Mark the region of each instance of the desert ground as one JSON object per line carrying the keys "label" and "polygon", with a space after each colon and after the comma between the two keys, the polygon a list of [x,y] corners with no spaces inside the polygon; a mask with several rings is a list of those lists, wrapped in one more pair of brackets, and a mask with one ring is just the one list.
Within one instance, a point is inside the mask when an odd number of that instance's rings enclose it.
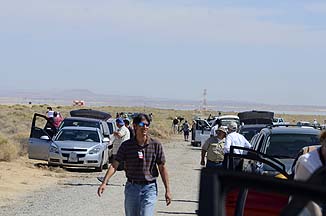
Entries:
{"label": "desert ground", "polygon": [[[100,173],[88,170],[65,169],[48,167],[46,162],[30,160],[27,156],[28,141],[33,113],[45,113],[46,105],[35,105],[31,106],[21,105],[0,105],[0,148],[0,215],[78,215],[93,215],[92,210],[100,208],[99,215],[123,215],[123,186],[125,179],[123,172],[119,172],[112,180],[106,194],[100,199],[95,195],[99,183],[96,179],[97,176],[103,176],[104,172]],[[200,112],[196,111],[153,109],[141,107],[97,107],[96,109],[109,112],[113,114],[120,111],[153,113],[153,120],[150,131],[151,135],[161,140],[166,151],[173,195],[173,204],[166,208],[164,204],[164,192],[161,181],[159,181],[160,192],[157,208],[157,215],[193,215],[198,206],[197,202],[200,167],[199,163],[200,157],[200,151],[190,146],[190,142],[184,142],[181,135],[174,136],[171,131],[171,122],[174,117],[181,116],[189,120],[197,116],[206,117],[210,114],[214,115],[217,111]],[[312,122],[315,118],[319,123],[324,123],[326,116],[312,115],[297,115],[275,114],[276,117],[283,117],[287,122],[294,123],[301,120]],[[69,111],[77,107],[55,106],[54,110],[60,111],[64,117],[69,116]],[[225,114],[237,114],[235,113],[221,113]]]}
{"label": "desert ground", "polygon": [[[102,197],[98,197],[96,193],[100,182],[97,181],[96,177],[105,175],[105,171],[100,173],[89,170],[74,170],[56,169],[50,170],[43,164],[33,160],[21,159],[13,163],[1,163],[0,197],[0,215],[15,216],[53,215],[124,215],[123,202],[124,197],[123,193],[124,185],[126,180],[123,172],[117,172],[110,182]],[[167,163],[173,200],[171,205],[167,207],[165,204],[164,193],[164,187],[160,178],[158,179],[159,193],[155,215],[196,215],[195,211],[198,207],[199,180],[200,170],[200,151],[196,148],[190,146],[190,142],[183,141],[182,136],[178,135],[167,143],[163,143],[167,159]]]}

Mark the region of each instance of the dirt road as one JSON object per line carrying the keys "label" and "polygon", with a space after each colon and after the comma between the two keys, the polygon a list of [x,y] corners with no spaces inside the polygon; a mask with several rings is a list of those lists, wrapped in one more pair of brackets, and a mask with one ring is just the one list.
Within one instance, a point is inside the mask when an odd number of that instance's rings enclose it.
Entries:
{"label": "dirt road", "polygon": [[[124,184],[126,180],[124,172],[117,172],[110,181],[109,185],[100,199],[96,194],[99,183],[96,178],[98,176],[104,176],[105,170],[101,173],[82,170],[70,170],[73,177],[62,178],[59,182],[41,190],[37,190],[24,195],[7,205],[0,207],[0,215],[4,215],[9,216],[13,215],[17,216],[56,215],[78,215],[82,216],[97,215],[110,215],[117,216],[124,215],[124,210],[123,203],[124,197],[123,193],[124,189]],[[199,180],[200,168],[199,162],[200,160],[200,151],[191,147],[189,142],[185,142],[178,138],[169,143],[164,143],[164,147],[166,154],[173,200],[171,205],[166,208],[164,196],[164,187],[160,178],[158,182],[159,190],[158,202],[155,215],[196,215],[195,211],[198,207]]]}

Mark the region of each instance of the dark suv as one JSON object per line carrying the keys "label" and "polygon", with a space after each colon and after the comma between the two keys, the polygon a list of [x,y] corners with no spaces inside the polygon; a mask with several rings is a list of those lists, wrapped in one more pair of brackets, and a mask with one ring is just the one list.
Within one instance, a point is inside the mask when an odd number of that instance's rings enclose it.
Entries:
{"label": "dark suv", "polygon": [[[268,155],[278,159],[286,166],[286,170],[291,174],[291,167],[296,157],[301,149],[306,146],[317,145],[319,144],[319,137],[320,131],[316,129],[312,128],[306,128],[295,126],[277,126],[273,125],[275,126],[270,126],[261,130],[260,133],[256,134],[251,141],[253,149],[257,151]],[[269,167],[262,164],[257,164],[256,169],[267,174],[269,173],[274,174],[273,169]]]}

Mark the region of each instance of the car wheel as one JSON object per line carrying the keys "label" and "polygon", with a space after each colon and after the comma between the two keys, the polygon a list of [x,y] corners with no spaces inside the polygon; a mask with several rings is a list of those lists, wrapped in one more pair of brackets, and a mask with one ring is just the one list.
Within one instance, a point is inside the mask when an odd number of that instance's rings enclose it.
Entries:
{"label": "car wheel", "polygon": [[103,169],[108,169],[109,165],[109,161],[107,159],[107,162],[103,165]]}
{"label": "car wheel", "polygon": [[103,170],[103,156],[102,154],[102,159],[100,163],[100,166],[99,167],[95,167],[95,171],[98,172],[102,172]]}

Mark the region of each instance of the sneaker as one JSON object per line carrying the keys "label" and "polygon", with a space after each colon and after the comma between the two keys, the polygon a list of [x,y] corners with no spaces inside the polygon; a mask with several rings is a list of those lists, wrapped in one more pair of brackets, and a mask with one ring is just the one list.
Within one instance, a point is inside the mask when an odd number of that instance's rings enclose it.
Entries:
{"label": "sneaker", "polygon": [[[97,177],[97,180],[101,182],[103,182],[104,181],[104,177]],[[108,184],[109,183],[105,184],[108,185]]]}

